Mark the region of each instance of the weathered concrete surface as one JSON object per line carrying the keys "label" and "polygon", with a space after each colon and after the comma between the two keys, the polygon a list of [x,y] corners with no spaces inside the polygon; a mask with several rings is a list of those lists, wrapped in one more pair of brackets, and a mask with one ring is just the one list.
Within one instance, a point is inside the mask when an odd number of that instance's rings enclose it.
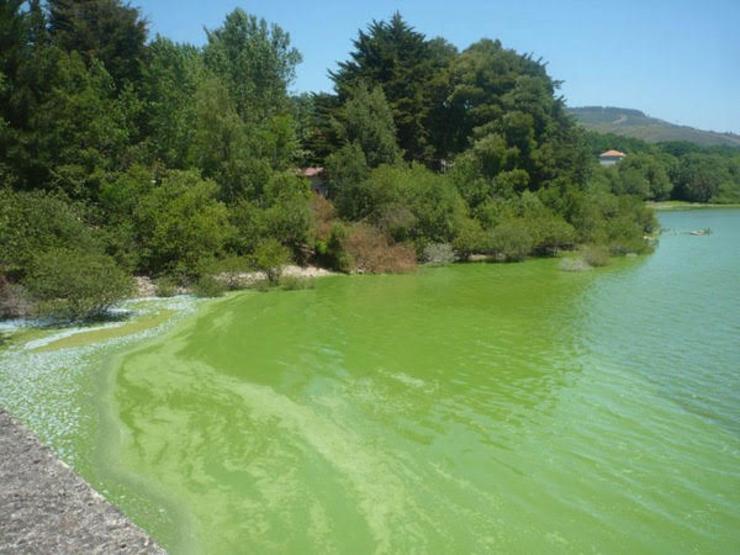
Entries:
{"label": "weathered concrete surface", "polygon": [[0,409],[0,553],[45,554],[114,553],[118,554],[165,553],[151,539],[58,459],[25,428]]}

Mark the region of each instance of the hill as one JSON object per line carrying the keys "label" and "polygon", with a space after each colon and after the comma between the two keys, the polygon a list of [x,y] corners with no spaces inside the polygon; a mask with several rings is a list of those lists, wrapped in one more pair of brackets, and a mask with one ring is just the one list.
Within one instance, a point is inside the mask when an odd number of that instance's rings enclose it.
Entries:
{"label": "hill", "polygon": [[719,145],[740,147],[740,135],[735,134],[701,130],[687,126],[676,125],[663,120],[651,117],[638,110],[614,107],[588,106],[582,107],[568,108],[569,113],[576,117],[577,121],[587,129],[604,133],[612,133],[640,139],[650,142],[683,141],[694,143],[701,146],[710,146]]}

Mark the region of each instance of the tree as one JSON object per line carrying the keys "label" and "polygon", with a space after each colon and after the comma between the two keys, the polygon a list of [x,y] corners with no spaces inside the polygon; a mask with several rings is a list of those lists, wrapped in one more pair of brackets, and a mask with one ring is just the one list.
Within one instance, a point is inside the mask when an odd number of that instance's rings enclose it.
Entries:
{"label": "tree", "polygon": [[630,155],[620,162],[617,168],[620,178],[616,184],[619,188],[613,192],[620,194],[634,194],[644,199],[659,200],[667,199],[673,187],[664,162],[656,156],[645,153],[639,153]]}
{"label": "tree", "polygon": [[373,21],[366,31],[359,31],[358,36],[353,42],[354,48],[349,60],[340,63],[338,70],[330,72],[337,93],[342,102],[351,97],[355,89],[362,83],[369,87],[380,86],[389,102],[394,118],[399,145],[409,160],[430,161],[434,154],[430,139],[428,120],[433,109],[435,87],[432,83],[447,61],[439,42],[432,44],[405,22],[399,13],[395,13],[390,21]]}
{"label": "tree", "polygon": [[196,119],[196,96],[203,81],[205,71],[200,51],[193,46],[177,44],[165,38],[157,36],[147,49],[147,55],[138,89],[145,108],[140,121],[149,161],[160,161],[171,169],[185,169],[188,162],[188,152],[196,130],[199,129]]}
{"label": "tree", "polygon": [[455,58],[450,69],[449,109],[456,114],[454,134],[449,140],[454,152],[461,152],[466,149],[471,139],[490,141],[481,145],[489,148],[491,155],[485,169],[487,176],[500,171],[518,169],[526,171],[530,177],[529,188],[539,188],[560,179],[580,184],[585,182],[588,152],[575,125],[567,115],[562,97],[556,97],[555,93],[560,84],[549,77],[541,60],[535,60],[529,55],[521,55],[512,50],[504,49],[500,42],[484,39],[472,45]]}
{"label": "tree", "polygon": [[252,263],[256,269],[265,273],[269,282],[274,284],[279,282],[282,271],[284,265],[290,262],[290,255],[288,249],[275,239],[267,239],[257,245],[251,257]]}
{"label": "tree", "polygon": [[396,131],[392,113],[381,88],[376,86],[370,91],[365,84],[359,84],[351,93],[351,95],[339,110],[336,117],[337,135],[344,144],[358,144],[362,150],[369,167],[374,168],[382,164],[393,164],[400,160],[400,151],[396,141]]}
{"label": "tree", "polygon": [[86,56],[100,60],[113,78],[119,90],[123,88],[124,82],[136,82],[140,77],[148,31],[146,22],[141,16],[139,10],[118,0],[48,0],[49,26],[53,42],[68,52],[76,51]]}
{"label": "tree", "polygon": [[105,255],[86,252],[72,248],[54,248],[34,255],[29,270],[23,282],[36,304],[36,312],[41,315],[73,320],[85,319],[101,315],[109,308],[129,295],[133,289],[133,281],[129,275],[119,268],[111,258]]}
{"label": "tree", "polygon": [[722,188],[728,186],[732,179],[727,165],[721,157],[696,153],[690,153],[683,157],[677,171],[677,195],[679,199],[695,202],[709,202],[719,193]]}
{"label": "tree", "polygon": [[203,180],[196,172],[172,171],[163,179],[161,184],[143,197],[136,210],[135,219],[142,248],[142,264],[144,270],[155,274],[176,273],[188,278],[202,273],[209,262],[222,253],[227,240],[232,234],[227,208],[216,197],[218,188],[213,181]]}
{"label": "tree", "polygon": [[287,88],[295,76],[295,66],[301,62],[301,54],[290,45],[290,35],[276,25],[268,25],[264,19],[259,19],[238,8],[226,16],[223,26],[214,30],[206,30],[208,42],[204,49],[204,59],[207,68],[223,80],[231,96],[238,114],[244,121],[259,122],[266,118],[289,111]]}
{"label": "tree", "polygon": [[33,258],[38,253],[74,245],[81,250],[98,253],[102,252],[102,244],[89,227],[84,224],[81,207],[72,205],[60,195],[38,191],[30,192],[15,192],[8,189],[0,189],[0,264],[11,277],[21,277],[27,272]]}

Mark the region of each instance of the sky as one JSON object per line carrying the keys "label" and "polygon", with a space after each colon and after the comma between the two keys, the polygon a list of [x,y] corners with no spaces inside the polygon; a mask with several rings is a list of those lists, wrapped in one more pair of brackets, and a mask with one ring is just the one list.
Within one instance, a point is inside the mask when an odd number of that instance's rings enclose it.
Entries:
{"label": "sky", "polygon": [[397,11],[415,28],[429,37],[442,36],[462,50],[482,37],[499,38],[505,46],[523,53],[531,53],[547,62],[550,75],[564,82],[561,91],[569,106],[604,105],[638,109],[669,122],[710,130],[740,133],[740,0],[395,0],[351,1],[347,0],[132,0],[150,22],[150,30],[177,41],[202,45],[205,40],[204,26],[210,29],[220,26],[226,14],[238,7],[278,25],[290,33],[292,42],[304,56],[291,89],[295,92],[332,90],[327,72],[349,56],[353,38],[374,19],[383,21]]}

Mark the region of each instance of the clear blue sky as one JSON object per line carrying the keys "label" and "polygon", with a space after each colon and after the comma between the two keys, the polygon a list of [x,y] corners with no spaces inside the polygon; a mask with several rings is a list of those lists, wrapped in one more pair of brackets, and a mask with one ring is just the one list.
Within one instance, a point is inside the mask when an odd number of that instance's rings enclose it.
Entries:
{"label": "clear blue sky", "polygon": [[133,0],[150,21],[152,31],[177,41],[201,44],[205,41],[203,26],[218,27],[226,14],[237,6],[279,25],[291,34],[293,44],[302,52],[304,61],[298,68],[294,91],[331,90],[327,70],[346,58],[358,29],[366,26],[373,19],[387,19],[398,9],[411,25],[428,36],[443,36],[461,49],[482,37],[499,38],[505,46],[546,59],[551,76],[564,81],[562,91],[570,106],[607,105],[633,108],[672,122],[707,129],[740,133],[740,0],[440,0],[373,0],[357,2],[346,0]]}

